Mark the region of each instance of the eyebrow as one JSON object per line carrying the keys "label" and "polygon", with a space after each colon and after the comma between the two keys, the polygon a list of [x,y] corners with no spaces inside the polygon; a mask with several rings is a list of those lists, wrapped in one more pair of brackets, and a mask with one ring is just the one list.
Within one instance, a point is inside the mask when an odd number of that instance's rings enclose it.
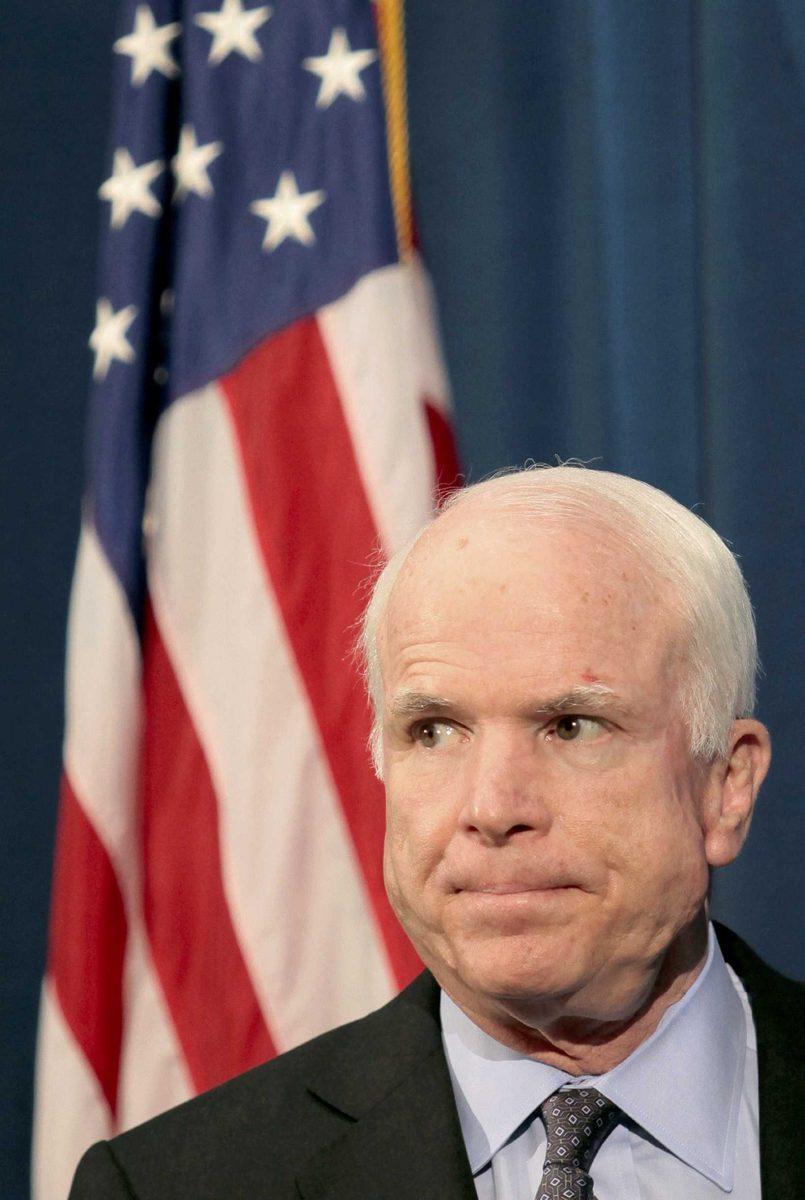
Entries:
{"label": "eyebrow", "polygon": [[535,711],[549,714],[573,711],[583,708],[592,711],[600,711],[611,707],[614,703],[619,705],[619,698],[613,690],[606,685],[600,684],[579,685],[570,689],[566,692],[537,704]]}
{"label": "eyebrow", "polygon": [[[605,684],[579,685],[553,697],[528,703],[522,707],[524,714],[531,716],[548,716],[583,710],[596,712],[615,707],[625,711],[625,706],[615,692],[606,685]],[[404,691],[394,697],[389,707],[389,716],[394,720],[425,714],[436,716],[457,713],[461,707],[443,697],[421,692]]]}
{"label": "eyebrow", "polygon": [[447,699],[425,693],[405,691],[396,695],[389,707],[389,713],[392,717],[399,718],[420,715],[426,712],[435,715],[439,715],[454,711],[456,706]]}

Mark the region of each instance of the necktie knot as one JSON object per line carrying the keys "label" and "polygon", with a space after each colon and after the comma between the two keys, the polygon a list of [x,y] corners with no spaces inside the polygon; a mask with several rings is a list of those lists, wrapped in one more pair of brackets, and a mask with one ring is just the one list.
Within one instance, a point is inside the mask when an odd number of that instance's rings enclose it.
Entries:
{"label": "necktie knot", "polygon": [[589,1168],[597,1151],[620,1117],[620,1109],[591,1087],[556,1092],[545,1101],[539,1110],[548,1135],[542,1182],[536,1200],[581,1199],[590,1195]]}

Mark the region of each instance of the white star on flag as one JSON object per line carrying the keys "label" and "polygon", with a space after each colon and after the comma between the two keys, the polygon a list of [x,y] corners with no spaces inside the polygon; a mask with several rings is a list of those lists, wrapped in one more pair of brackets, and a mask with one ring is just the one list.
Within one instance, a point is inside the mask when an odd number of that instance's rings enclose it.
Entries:
{"label": "white star on flag", "polygon": [[359,73],[378,58],[375,50],[352,50],[345,30],[339,26],[332,30],[327,55],[306,57],[303,61],[304,68],[318,75],[321,81],[316,103],[317,108],[328,108],[338,96],[343,94],[357,101],[364,100],[366,93]]}
{"label": "white star on flag", "polygon": [[231,53],[236,51],[252,62],[262,59],[262,52],[254,33],[269,19],[273,11],[270,6],[262,6],[244,11],[241,0],[224,0],[218,12],[199,13],[194,19],[195,23],[214,35],[207,61],[215,64],[220,63]]}
{"label": "white star on flag", "polygon": [[178,150],[171,163],[176,180],[174,199],[179,201],[191,192],[206,198],[213,194],[213,187],[208,175],[207,168],[223,152],[223,145],[219,140],[201,146],[197,142],[194,126],[189,124],[181,128]]}
{"label": "white star on flag", "polygon": [[179,67],[171,55],[169,43],[181,33],[181,24],[176,22],[157,27],[151,8],[146,4],[139,4],[135,12],[135,23],[133,32],[116,40],[113,45],[115,52],[130,56],[132,60],[131,84],[142,85],[153,71],[158,71],[168,78],[175,78],[179,73]]}
{"label": "white star on flag", "polygon": [[150,185],[162,172],[164,165],[159,159],[137,167],[127,148],[117,148],[113,158],[113,173],[98,189],[100,197],[112,203],[111,224],[113,228],[121,228],[134,210],[151,217],[157,217],[161,211],[161,206],[150,190]]}
{"label": "white star on flag", "polygon": [[111,364],[115,359],[125,363],[133,362],[135,355],[134,349],[125,336],[137,314],[137,308],[133,305],[129,305],[115,312],[107,298],[100,298],[96,305],[96,323],[88,342],[95,355],[93,378],[101,381],[106,378]]}
{"label": "white star on flag", "polygon": [[271,252],[289,237],[305,245],[311,245],[316,239],[308,219],[310,213],[323,203],[327,195],[322,189],[300,194],[294,172],[287,170],[281,173],[275,197],[257,200],[250,204],[250,210],[268,222],[263,241],[263,249]]}

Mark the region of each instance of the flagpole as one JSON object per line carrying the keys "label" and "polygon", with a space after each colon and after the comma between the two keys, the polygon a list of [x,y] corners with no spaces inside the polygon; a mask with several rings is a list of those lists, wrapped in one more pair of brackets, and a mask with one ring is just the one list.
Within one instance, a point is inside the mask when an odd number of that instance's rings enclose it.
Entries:
{"label": "flagpole", "polygon": [[389,171],[400,260],[405,261],[411,258],[414,248],[414,227],[410,183],[405,42],[405,23],[404,0],[377,0],[376,8],[385,104]]}

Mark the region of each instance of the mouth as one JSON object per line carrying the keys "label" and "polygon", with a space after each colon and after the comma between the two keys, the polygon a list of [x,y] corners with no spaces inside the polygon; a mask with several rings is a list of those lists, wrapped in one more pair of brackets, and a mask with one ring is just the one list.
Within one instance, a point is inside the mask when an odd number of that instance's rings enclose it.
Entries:
{"label": "mouth", "polygon": [[513,881],[496,881],[488,883],[481,883],[456,887],[456,893],[473,895],[493,898],[498,896],[537,895],[577,891],[581,890],[577,884]]}
{"label": "mouth", "polygon": [[585,890],[575,885],[529,881],[506,880],[464,886],[455,890],[452,897],[457,928],[463,929],[470,936],[506,933],[527,933],[531,935],[546,926],[565,925],[577,916]]}
{"label": "mouth", "polygon": [[527,874],[502,878],[470,874],[454,877],[447,902],[455,929],[468,938],[525,935],[531,937],[558,926],[564,927],[577,920],[586,903],[584,887],[562,876],[547,874],[541,876]]}

